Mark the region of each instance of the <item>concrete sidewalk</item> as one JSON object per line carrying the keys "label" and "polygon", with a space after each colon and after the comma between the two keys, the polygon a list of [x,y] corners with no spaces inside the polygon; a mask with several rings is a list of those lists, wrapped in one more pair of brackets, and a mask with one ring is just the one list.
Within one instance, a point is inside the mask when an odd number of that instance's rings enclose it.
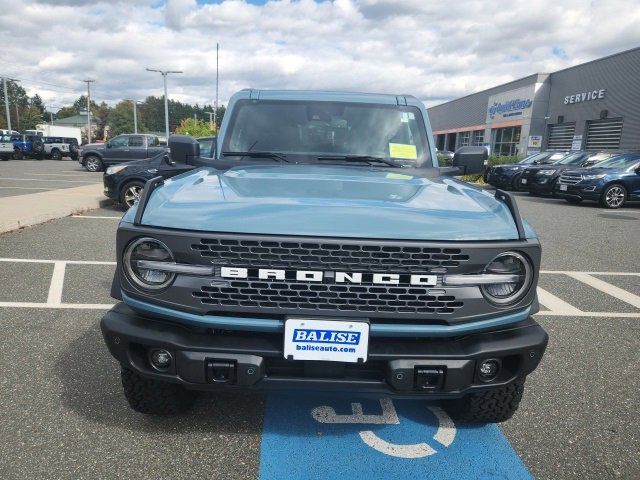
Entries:
{"label": "concrete sidewalk", "polygon": [[38,193],[0,198],[0,234],[14,230],[93,209],[114,203],[103,195],[103,183],[97,183],[84,186],[54,190]]}

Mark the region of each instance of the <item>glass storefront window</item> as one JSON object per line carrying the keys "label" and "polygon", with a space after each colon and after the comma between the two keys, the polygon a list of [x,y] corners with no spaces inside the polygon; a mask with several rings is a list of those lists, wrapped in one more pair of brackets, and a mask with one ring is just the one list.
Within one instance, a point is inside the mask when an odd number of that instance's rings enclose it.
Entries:
{"label": "glass storefront window", "polygon": [[493,147],[492,151],[497,155],[502,156],[515,156],[518,152],[518,145],[520,141],[521,127],[517,126],[515,127],[511,127],[495,129],[492,130],[492,143]]}
{"label": "glass storefront window", "polygon": [[469,146],[470,144],[471,132],[469,131],[465,131],[467,132],[461,132],[459,135],[459,147]]}
{"label": "glass storefront window", "polygon": [[484,130],[475,130],[477,131],[473,131],[473,136],[472,145],[475,146],[483,146],[484,142]]}

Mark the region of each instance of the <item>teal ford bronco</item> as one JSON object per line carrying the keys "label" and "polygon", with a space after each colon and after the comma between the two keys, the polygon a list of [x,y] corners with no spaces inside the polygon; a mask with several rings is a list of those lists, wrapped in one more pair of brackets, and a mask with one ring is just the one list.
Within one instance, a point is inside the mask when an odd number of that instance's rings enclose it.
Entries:
{"label": "teal ford bronco", "polygon": [[454,175],[482,172],[487,156],[485,147],[463,147],[455,153],[452,167],[439,168],[425,105],[411,96],[322,92],[244,90],[231,97],[212,158],[200,157],[198,142],[188,137],[172,136],[165,162],[199,167],[168,180],[149,179],[138,203],[125,214],[117,231],[117,267],[111,295],[121,301],[105,315],[100,325],[110,353],[119,361],[125,396],[134,410],[152,414],[178,413],[189,407],[198,391],[269,390],[317,390],[438,401],[459,420],[474,422],[500,422],[512,417],[522,397],[526,377],[537,367],[546,348],[548,335],[530,316],[538,310],[536,292],[541,252],[535,233],[520,216],[512,196],[499,190],[494,194],[455,179]]}

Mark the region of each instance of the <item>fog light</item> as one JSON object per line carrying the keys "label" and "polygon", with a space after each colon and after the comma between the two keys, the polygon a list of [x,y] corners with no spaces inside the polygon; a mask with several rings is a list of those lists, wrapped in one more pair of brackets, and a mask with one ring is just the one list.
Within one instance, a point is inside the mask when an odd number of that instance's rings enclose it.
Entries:
{"label": "fog light", "polygon": [[484,360],[481,364],[479,368],[479,376],[481,380],[486,381],[491,380],[497,376],[500,367],[497,360]]}
{"label": "fog light", "polygon": [[151,351],[150,356],[150,360],[151,364],[156,370],[161,371],[165,371],[169,369],[172,363],[172,355],[167,350],[161,349],[156,349]]}

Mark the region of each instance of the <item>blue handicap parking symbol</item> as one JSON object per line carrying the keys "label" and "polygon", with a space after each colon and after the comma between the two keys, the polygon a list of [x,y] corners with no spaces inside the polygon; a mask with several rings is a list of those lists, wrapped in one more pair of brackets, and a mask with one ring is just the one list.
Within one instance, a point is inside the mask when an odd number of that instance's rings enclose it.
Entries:
{"label": "blue handicap parking symbol", "polygon": [[271,394],[268,398],[264,422],[260,464],[260,479],[317,479],[346,477],[351,480],[366,479],[460,479],[487,478],[531,479],[531,475],[496,425],[456,425],[442,408],[421,401],[381,399],[377,400],[318,395]]}

